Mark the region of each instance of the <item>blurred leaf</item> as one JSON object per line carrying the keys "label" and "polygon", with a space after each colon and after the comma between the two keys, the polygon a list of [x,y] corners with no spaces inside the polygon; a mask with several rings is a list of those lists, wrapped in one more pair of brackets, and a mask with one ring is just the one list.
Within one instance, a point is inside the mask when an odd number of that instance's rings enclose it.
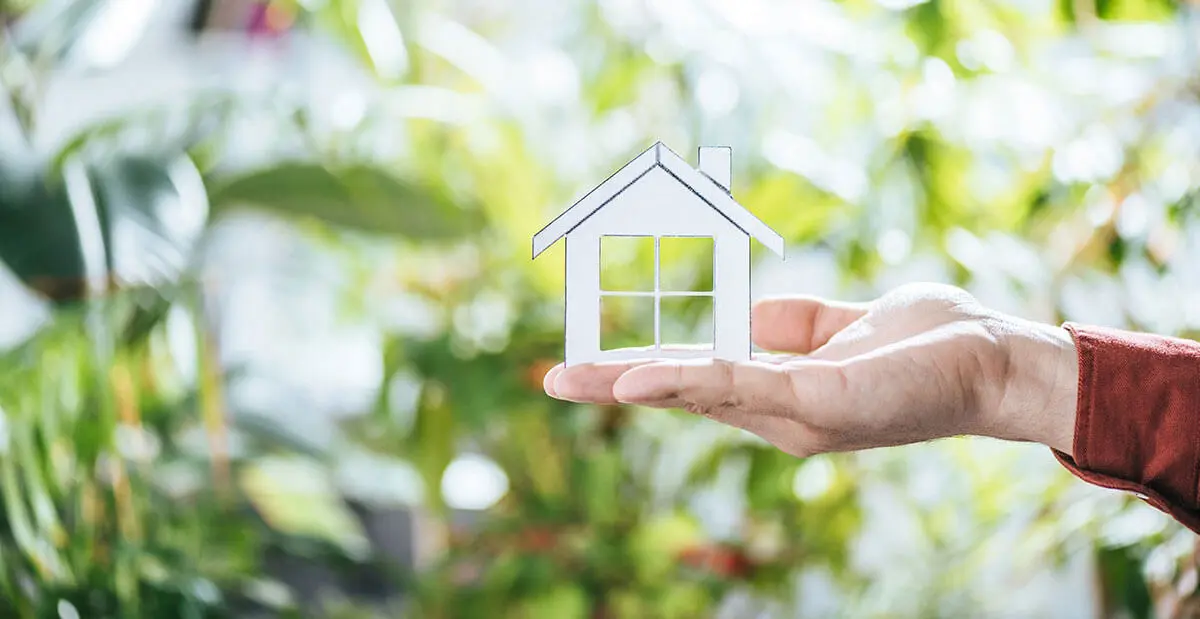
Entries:
{"label": "blurred leaf", "polygon": [[795,498],[792,488],[795,472],[803,461],[772,447],[758,447],[750,450],[750,466],[747,476],[746,493],[751,509],[765,510],[774,508],[783,503],[791,503]]}
{"label": "blurred leaf", "polygon": [[144,341],[154,329],[158,327],[166,317],[172,305],[172,300],[158,289],[148,287],[135,290],[131,315],[124,328],[121,341],[128,344],[135,345]]}
{"label": "blurred leaf", "polygon": [[122,157],[85,170],[82,180],[90,182],[77,185],[71,195],[67,184],[80,179],[48,178],[38,169],[30,166],[0,165],[0,257],[25,284],[54,300],[67,301],[78,299],[86,289],[84,260],[71,199],[80,199],[79,209],[93,209],[100,224],[107,269],[112,283],[160,285],[176,281],[191,260],[192,250],[199,237],[206,217],[207,205],[200,176],[187,158],[166,156],[161,159]]}
{"label": "blurred leaf", "polygon": [[583,487],[584,496],[587,506],[588,520],[602,525],[614,522],[619,514],[620,500],[619,494],[623,463],[619,452],[613,449],[603,449],[585,458],[586,478]]}
{"label": "blurred leaf", "polygon": [[653,609],[658,606],[657,601],[652,601],[635,590],[618,589],[609,593],[607,600],[607,607],[613,616],[621,619],[637,617],[647,617],[654,616]]}
{"label": "blurred leaf", "polygon": [[318,461],[325,461],[330,456],[328,448],[273,418],[245,411],[240,411],[232,417],[232,425],[248,436],[260,441],[273,450],[281,449],[308,457]]}
{"label": "blurred leaf", "polygon": [[695,460],[691,466],[686,479],[689,486],[702,486],[710,483],[715,480],[723,465],[727,462],[735,450],[735,446],[727,443],[722,443],[714,446]]}
{"label": "blurred leaf", "polygon": [[69,55],[102,10],[110,0],[43,0],[32,5],[32,9],[23,15],[11,32],[14,46],[29,57],[45,60],[61,60]]}
{"label": "blurred leaf", "polygon": [[906,10],[908,36],[925,55],[936,56],[953,61],[954,57],[952,46],[956,39],[952,35],[945,10],[947,3],[942,0],[925,0]]}
{"label": "blurred leaf", "polygon": [[1096,15],[1105,20],[1118,21],[1135,21],[1139,22],[1160,20],[1171,17],[1181,4],[1175,0],[1094,0]]}
{"label": "blurred leaf", "polygon": [[693,583],[681,582],[668,587],[659,602],[661,616],[665,619],[686,619],[703,616],[705,611],[709,607],[711,596],[702,586]]}
{"label": "blurred leaf", "polygon": [[220,152],[220,145],[226,133],[221,130],[227,126],[235,112],[256,102],[243,100],[226,91],[214,90],[195,93],[188,100],[150,107],[139,107],[134,113],[107,118],[88,124],[69,138],[53,157],[49,166],[51,177],[60,175],[67,161],[90,150],[102,152],[111,151],[125,152],[133,156],[139,153],[182,153],[187,151],[198,166],[206,169],[214,162],[201,160],[215,158]]}
{"label": "blurred leaf", "polygon": [[[500,233],[505,240],[504,246],[497,249],[528,257],[528,243],[532,235],[569,204],[571,196],[555,193],[554,188],[554,173],[531,150],[531,146],[515,126],[504,125],[498,132],[501,144],[492,156],[479,158],[470,162],[484,209],[488,213],[490,229]],[[530,284],[543,291],[561,291],[563,278],[561,247],[550,249],[551,255],[539,257],[531,266],[537,273]]]}
{"label": "blurred leaf", "polygon": [[804,242],[822,238],[829,230],[833,221],[853,214],[854,207],[830,196],[814,191],[800,176],[785,172],[772,172],[765,175],[746,190],[737,194],[739,201],[751,208],[763,220],[771,223],[772,227],[787,239]]}
{"label": "blurred leaf", "polygon": [[372,62],[370,53],[359,26],[359,16],[362,10],[362,0],[335,0],[330,2],[310,3],[316,7],[306,15],[312,20],[328,31],[332,32],[339,40],[353,52],[364,65],[371,66]]}
{"label": "blurred leaf", "polygon": [[104,228],[109,265],[116,280],[122,284],[161,285],[177,281],[191,263],[193,250],[200,238],[208,215],[207,199],[199,172],[187,157],[166,155],[160,159],[137,157],[122,158],[92,168],[90,175],[94,197]]}
{"label": "blurred leaf", "polygon": [[610,55],[597,67],[593,76],[584,82],[585,100],[591,103],[593,113],[600,116],[616,108],[636,102],[639,82],[659,66],[639,47],[623,47],[610,50]]}
{"label": "blurred leaf", "polygon": [[220,213],[243,207],[257,207],[284,215],[312,217],[326,223],[368,233],[401,236],[412,239],[435,240],[453,239],[479,231],[483,224],[477,212],[463,208],[438,191],[403,181],[381,169],[365,165],[355,165],[334,169],[313,164],[291,163],[259,171],[215,185],[209,193],[214,212]]}
{"label": "blurred leaf", "polygon": [[[446,393],[459,422],[473,430],[481,429],[490,419],[498,402],[512,402],[521,397],[528,397],[529,391],[522,381],[522,369],[511,362],[512,349],[499,353],[479,354],[467,359],[455,353],[449,337],[423,342],[410,342],[409,354],[420,375],[436,380],[446,386]],[[490,389],[485,391],[475,388],[481,384],[490,384]]]}
{"label": "blurred leaf", "polygon": [[1120,548],[1106,548],[1098,550],[1097,557],[1098,567],[1103,585],[1104,607],[1102,611],[1105,616],[1127,616],[1137,619],[1148,619],[1152,616],[1151,595],[1141,574],[1141,558],[1132,553],[1134,549],[1127,547]]}
{"label": "blurred leaf", "polygon": [[261,460],[243,469],[239,477],[240,484],[265,521],[275,530],[291,535],[328,541],[340,547],[352,556],[363,556],[368,550],[368,542],[359,522],[339,496],[326,471],[315,463],[304,459],[275,457]]}
{"label": "blurred leaf", "polygon": [[569,498],[569,485],[566,462],[571,458],[561,443],[556,440],[550,419],[543,415],[531,411],[515,414],[511,422],[512,437],[519,437],[520,443],[524,445],[525,469],[540,500],[552,503],[566,502]]}
{"label": "blurred leaf", "polygon": [[680,513],[671,513],[648,519],[641,523],[629,536],[629,551],[633,558],[636,577],[640,582],[651,582],[666,579],[683,551],[699,544],[704,540],[703,532],[698,523],[691,517]]}
{"label": "blurred leaf", "polygon": [[0,161],[0,259],[27,285],[54,299],[75,299],[82,294],[84,287],[82,254],[69,201],[62,183],[52,184],[28,163],[21,165]]}
{"label": "blurred leaf", "polygon": [[571,584],[563,584],[556,587],[550,591],[526,601],[508,615],[514,619],[586,619],[589,615],[589,605],[587,597],[583,589],[577,585]]}
{"label": "blurred leaf", "polygon": [[423,403],[418,409],[414,426],[413,437],[416,449],[412,457],[422,474],[432,506],[436,509],[444,508],[443,498],[440,490],[443,473],[454,457],[454,444],[457,432],[453,411],[447,407]]}

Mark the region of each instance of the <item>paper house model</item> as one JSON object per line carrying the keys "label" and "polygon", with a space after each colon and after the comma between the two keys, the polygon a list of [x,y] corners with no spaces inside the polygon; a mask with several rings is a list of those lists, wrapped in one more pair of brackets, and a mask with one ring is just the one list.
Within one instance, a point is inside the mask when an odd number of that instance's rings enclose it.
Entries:
{"label": "paper house model", "polygon": [[[727,147],[700,147],[698,170],[659,142],[637,156],[533,236],[533,258],[566,236],[565,364],[569,365],[603,361],[648,358],[712,357],[730,360],[747,360],[751,354],[750,327],[750,236],[783,257],[784,239],[734,200],[731,194],[731,149]],[[642,237],[653,240],[655,263],[653,289],[632,291],[601,290],[601,237]],[[663,285],[660,266],[660,246],[678,237],[698,237],[711,240],[713,267],[712,291],[677,291]],[[601,349],[601,302],[612,297],[640,297],[653,304],[654,340],[652,347]],[[702,347],[676,347],[662,343],[662,314],[674,298],[691,296],[711,296],[713,335],[711,345]]]}

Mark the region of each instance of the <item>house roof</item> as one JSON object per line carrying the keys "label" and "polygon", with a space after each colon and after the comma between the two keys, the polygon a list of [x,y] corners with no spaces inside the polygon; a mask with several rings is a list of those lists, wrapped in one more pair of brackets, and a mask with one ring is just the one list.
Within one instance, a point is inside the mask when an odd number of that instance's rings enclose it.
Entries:
{"label": "house roof", "polygon": [[583,222],[647,173],[657,167],[664,170],[737,227],[754,238],[780,256],[784,255],[784,241],[780,235],[739,204],[726,189],[703,173],[694,168],[660,141],[640,154],[579,200],[533,236],[533,258],[537,256]]}

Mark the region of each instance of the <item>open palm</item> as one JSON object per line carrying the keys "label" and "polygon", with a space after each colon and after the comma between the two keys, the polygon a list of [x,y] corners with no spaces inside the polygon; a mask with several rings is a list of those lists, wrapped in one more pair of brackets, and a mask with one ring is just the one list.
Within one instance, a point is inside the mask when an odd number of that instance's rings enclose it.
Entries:
{"label": "open palm", "polygon": [[752,338],[759,347],[787,354],[763,354],[746,363],[717,360],[671,361],[649,360],[553,368],[545,378],[546,393],[561,399],[583,402],[635,404],[661,408],[681,408],[751,432],[796,456],[903,444],[959,434],[976,434],[1016,440],[1037,440],[1070,454],[1074,412],[1075,354],[1070,336],[1061,329],[1025,321],[985,308],[966,292],[949,286],[921,284],[901,287],[868,304],[837,303],[811,298],[778,298],[759,301],[752,312]]}

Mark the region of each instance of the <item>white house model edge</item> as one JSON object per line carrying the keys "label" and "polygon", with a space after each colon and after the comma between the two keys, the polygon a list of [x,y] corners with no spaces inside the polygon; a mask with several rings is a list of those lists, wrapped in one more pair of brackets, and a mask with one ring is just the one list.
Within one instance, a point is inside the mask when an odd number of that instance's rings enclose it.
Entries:
{"label": "white house model edge", "polygon": [[[743,361],[750,357],[750,239],[751,235],[782,258],[785,245],[782,237],[734,200],[730,192],[732,151],[729,147],[700,147],[698,170],[660,142],[641,153],[543,228],[533,238],[533,258],[566,236],[565,358],[566,365],[641,358],[679,358],[710,357]],[[601,297],[605,294],[600,285],[600,241],[603,236],[653,237],[655,248],[655,290],[634,294],[654,297],[654,347],[602,351],[600,343]],[[660,299],[673,294],[660,290],[659,241],[661,237],[704,237],[713,239],[713,340],[711,348],[664,347],[661,342]]]}

